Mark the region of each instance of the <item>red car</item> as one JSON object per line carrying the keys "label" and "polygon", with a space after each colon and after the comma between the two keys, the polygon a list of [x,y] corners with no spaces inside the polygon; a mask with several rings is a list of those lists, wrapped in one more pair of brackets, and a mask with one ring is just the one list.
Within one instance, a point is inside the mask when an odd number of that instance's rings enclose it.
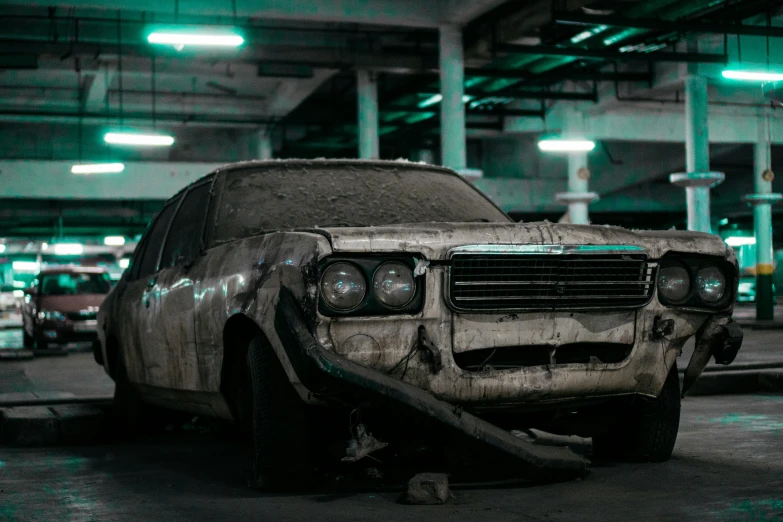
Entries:
{"label": "red car", "polygon": [[104,269],[92,267],[60,267],[43,270],[37,277],[32,286],[25,290],[25,302],[23,309],[24,347],[44,349],[51,344],[64,344],[72,342],[95,342],[97,338],[97,313],[100,305],[112,287],[109,275]]}

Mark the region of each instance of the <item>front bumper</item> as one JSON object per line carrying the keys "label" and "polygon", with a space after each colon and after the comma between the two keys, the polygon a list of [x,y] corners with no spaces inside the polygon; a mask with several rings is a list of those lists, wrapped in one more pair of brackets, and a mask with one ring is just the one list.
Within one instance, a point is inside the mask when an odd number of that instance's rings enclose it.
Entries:
{"label": "front bumper", "polygon": [[61,344],[87,342],[93,342],[98,340],[96,319],[87,321],[73,321],[61,322],[45,321],[36,325],[34,337],[38,343],[52,343]]}
{"label": "front bumper", "polygon": [[346,388],[358,389],[367,394],[379,396],[409,407],[517,458],[539,479],[559,480],[585,476],[588,462],[565,447],[533,445],[447,402],[440,400],[426,391],[376,370],[354,363],[327,350],[317,342],[313,335],[309,332],[301,310],[293,294],[288,289],[282,288],[275,315],[275,330],[300,381],[312,391],[325,395],[344,394]]}

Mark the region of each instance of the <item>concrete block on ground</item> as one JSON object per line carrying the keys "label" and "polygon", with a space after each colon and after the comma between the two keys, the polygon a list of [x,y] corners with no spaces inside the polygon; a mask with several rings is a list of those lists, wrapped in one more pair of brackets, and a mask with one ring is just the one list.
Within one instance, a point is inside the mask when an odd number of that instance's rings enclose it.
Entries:
{"label": "concrete block on ground", "polygon": [[8,408],[0,410],[0,441],[5,444],[22,446],[55,444],[59,439],[59,418],[46,406],[24,406],[22,407]]}
{"label": "concrete block on ground", "polygon": [[423,473],[415,475],[409,482],[407,493],[407,499],[409,503],[419,505],[431,505],[444,504],[448,499],[450,495],[447,475],[442,473]]}

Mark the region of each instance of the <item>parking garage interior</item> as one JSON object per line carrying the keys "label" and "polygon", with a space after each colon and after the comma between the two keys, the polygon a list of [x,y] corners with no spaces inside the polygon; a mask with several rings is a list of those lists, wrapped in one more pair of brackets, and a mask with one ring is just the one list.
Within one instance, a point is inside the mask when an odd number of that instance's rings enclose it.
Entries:
{"label": "parking garage interior", "polygon": [[[217,421],[177,416],[147,442],[160,462],[124,441],[19,445],[0,439],[0,520],[213,519],[231,516],[296,519],[316,517],[324,505],[330,519],[449,517],[474,520],[486,509],[494,519],[603,519],[593,498],[607,494],[610,519],[667,519],[773,520],[783,516],[781,383],[783,318],[776,302],[783,279],[783,179],[775,176],[783,157],[783,3],[775,0],[459,0],[172,1],[79,0],[56,3],[10,0],[0,7],[0,409],[79,403],[110,407],[115,385],[94,360],[92,343],[27,342],[22,313],[46,269],[99,267],[111,286],[121,281],[147,228],[167,200],[202,177],[229,164],[256,160],[327,159],[395,160],[448,167],[482,192],[515,222],[624,227],[629,230],[694,231],[718,235],[736,257],[739,269],[734,317],[746,332],[736,372],[707,368],[704,387],[684,403],[675,460],[641,472],[631,465],[598,467],[575,494],[567,483],[521,488],[506,477],[463,478],[441,512],[406,511],[398,485],[363,469],[347,489],[303,494],[291,500],[253,495],[234,483],[242,482],[215,461],[201,466],[191,452],[212,452],[230,462],[240,460]],[[695,484],[694,497],[657,489],[670,480],[681,490]],[[160,485],[139,485],[147,470],[159,470]],[[636,494],[645,513],[633,512],[623,488]],[[148,513],[133,513],[132,504],[155,496]],[[734,485],[723,485],[718,476],[727,468]],[[379,475],[398,476],[379,464],[371,466]],[[714,437],[719,441],[706,451],[698,441]],[[668,514],[658,501],[669,497],[673,507]],[[553,493],[564,497],[562,506],[551,501]]]}

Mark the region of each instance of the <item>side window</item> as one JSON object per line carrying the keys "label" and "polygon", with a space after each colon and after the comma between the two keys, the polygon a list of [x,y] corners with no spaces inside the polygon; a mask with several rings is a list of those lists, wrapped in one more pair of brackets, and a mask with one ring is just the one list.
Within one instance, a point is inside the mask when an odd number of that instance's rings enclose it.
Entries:
{"label": "side window", "polygon": [[172,223],[171,229],[164,247],[160,265],[161,269],[170,267],[184,260],[192,259],[198,254],[209,203],[209,195],[212,179],[188,191]]}
{"label": "side window", "polygon": [[142,277],[150,275],[157,271],[157,260],[167,231],[176,209],[179,198],[177,198],[164,207],[155,222],[146,239],[144,248],[139,265],[138,277]]}

